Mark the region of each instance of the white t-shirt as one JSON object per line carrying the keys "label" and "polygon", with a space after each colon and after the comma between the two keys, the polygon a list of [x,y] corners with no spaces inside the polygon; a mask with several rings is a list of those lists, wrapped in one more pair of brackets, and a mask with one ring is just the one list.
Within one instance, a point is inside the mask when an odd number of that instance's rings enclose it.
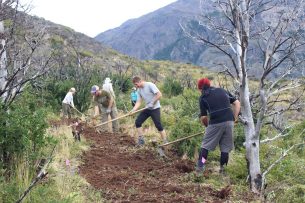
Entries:
{"label": "white t-shirt", "polygon": [[63,103],[71,105],[73,107],[74,107],[73,96],[72,92],[68,92],[65,97],[63,101],[62,100]]}
{"label": "white t-shirt", "polygon": [[[145,101],[146,105],[153,101],[153,99],[158,92],[160,92],[159,90],[154,83],[148,82],[144,82],[144,84],[142,88],[138,88],[138,95]],[[160,108],[161,107],[159,99],[155,104],[153,108],[154,109]]]}

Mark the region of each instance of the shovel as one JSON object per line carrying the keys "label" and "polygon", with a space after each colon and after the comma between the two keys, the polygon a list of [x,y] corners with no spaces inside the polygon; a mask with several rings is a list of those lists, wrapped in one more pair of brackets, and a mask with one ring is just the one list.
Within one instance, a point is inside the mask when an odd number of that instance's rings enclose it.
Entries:
{"label": "shovel", "polygon": [[124,115],[111,120],[101,123],[95,126],[93,126],[94,128],[97,127],[107,124],[113,121],[118,120],[125,117],[132,115],[136,113],[144,110],[148,108],[146,107],[141,109],[140,109],[136,111],[134,111]]}
{"label": "shovel", "polygon": [[165,146],[167,146],[181,141],[194,137],[205,133],[203,132],[205,131],[201,132],[191,135],[181,138],[177,139],[178,140],[173,141],[163,144],[157,146],[157,150],[160,156],[163,157],[167,158],[167,157],[164,152],[163,150]]}

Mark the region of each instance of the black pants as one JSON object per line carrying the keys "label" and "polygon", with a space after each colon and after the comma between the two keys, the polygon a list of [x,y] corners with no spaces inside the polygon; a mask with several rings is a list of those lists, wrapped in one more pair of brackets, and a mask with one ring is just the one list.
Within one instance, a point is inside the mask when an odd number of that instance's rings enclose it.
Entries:
{"label": "black pants", "polygon": [[[204,160],[207,160],[208,154],[208,150],[204,148],[201,148],[201,150],[199,154],[198,162],[198,166],[201,167],[202,167],[204,163],[203,163],[202,159],[203,160],[202,158],[204,158]],[[220,166],[226,165],[228,164],[229,154],[230,153],[225,152],[221,152],[220,162]]]}
{"label": "black pants", "polygon": [[147,109],[146,109],[139,114],[135,122],[136,128],[140,128],[147,118],[151,117],[155,125],[155,126],[158,130],[159,131],[163,131],[163,128],[161,122],[160,112],[160,108],[159,108],[151,110]]}
{"label": "black pants", "polygon": [[136,103],[136,101],[131,101],[132,106],[134,107]]}

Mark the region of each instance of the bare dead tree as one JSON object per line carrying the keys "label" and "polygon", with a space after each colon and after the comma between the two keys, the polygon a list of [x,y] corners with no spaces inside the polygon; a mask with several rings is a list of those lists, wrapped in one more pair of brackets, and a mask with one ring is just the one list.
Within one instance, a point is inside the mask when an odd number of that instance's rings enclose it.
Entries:
{"label": "bare dead tree", "polygon": [[[1,100],[4,106],[9,106],[12,101],[16,98],[31,81],[35,81],[39,77],[45,74],[48,70],[48,65],[51,59],[47,54],[36,54],[43,51],[38,49],[44,39],[44,29],[32,27],[29,29],[30,24],[29,19],[24,13],[19,10],[25,7],[20,5],[18,0],[0,1],[0,80],[0,94]],[[8,26],[4,26],[4,21],[10,22]]]}
{"label": "bare dead tree", "polygon": [[[245,133],[246,159],[247,159],[251,190],[256,193],[260,193],[264,178],[261,172],[259,154],[261,129],[266,123],[270,122],[276,125],[274,121],[274,116],[282,115],[289,110],[296,110],[300,108],[300,99],[299,95],[284,102],[285,97],[281,94],[290,90],[295,90],[301,86],[300,78],[291,80],[289,78],[292,74],[300,76],[298,72],[304,73],[304,59],[303,54],[305,46],[304,34],[302,29],[304,16],[304,0],[281,1],[261,0],[256,1],[250,0],[199,0],[202,14],[198,18],[179,22],[186,35],[207,46],[212,50],[216,50],[226,57],[226,60],[214,63],[225,68],[225,71],[239,88],[238,93],[241,104],[241,110]],[[249,75],[256,72],[259,83],[259,87],[256,92],[251,93],[249,86]],[[256,110],[252,110],[255,105]]]}

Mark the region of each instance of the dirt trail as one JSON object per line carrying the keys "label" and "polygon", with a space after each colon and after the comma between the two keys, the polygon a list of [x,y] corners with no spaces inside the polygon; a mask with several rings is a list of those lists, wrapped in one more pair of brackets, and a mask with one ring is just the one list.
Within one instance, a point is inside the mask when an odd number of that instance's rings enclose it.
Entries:
{"label": "dirt trail", "polygon": [[162,160],[155,148],[149,147],[137,148],[133,139],[129,135],[107,133],[99,134],[94,131],[94,129],[86,127],[82,135],[88,140],[92,141],[91,149],[83,155],[82,159],[84,164],[80,166],[80,174],[87,179],[90,184],[102,192],[102,196],[110,202],[222,202],[229,199],[231,188],[227,187],[219,191],[213,189],[187,180],[187,173],[193,173],[194,162],[179,159],[172,154],[171,157],[175,157],[168,161]]}

